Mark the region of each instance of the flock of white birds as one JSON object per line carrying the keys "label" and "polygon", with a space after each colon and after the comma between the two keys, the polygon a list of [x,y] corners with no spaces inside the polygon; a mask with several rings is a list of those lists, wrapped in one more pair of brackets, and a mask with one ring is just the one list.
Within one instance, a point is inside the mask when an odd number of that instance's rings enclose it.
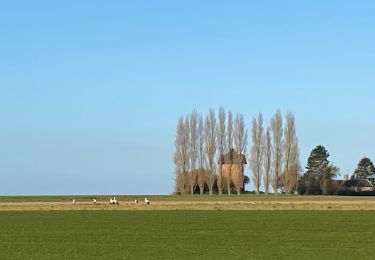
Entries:
{"label": "flock of white birds", "polygon": [[[119,203],[117,199],[115,198],[117,197],[110,197],[109,202],[110,205],[119,205]],[[144,200],[145,204],[149,205],[150,204],[150,200],[145,197]],[[97,203],[96,197],[95,199],[94,197],[92,201],[95,206]],[[75,205],[77,201],[76,201],[74,197],[72,200],[73,205]],[[135,204],[138,204],[139,202],[136,198],[134,201]]]}

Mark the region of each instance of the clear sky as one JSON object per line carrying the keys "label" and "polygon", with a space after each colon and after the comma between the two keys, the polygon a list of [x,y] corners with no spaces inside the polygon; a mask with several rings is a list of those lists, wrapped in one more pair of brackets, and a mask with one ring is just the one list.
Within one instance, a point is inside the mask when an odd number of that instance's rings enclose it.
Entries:
{"label": "clear sky", "polygon": [[305,166],[308,154],[318,144],[325,145],[331,155],[331,159],[344,173],[353,171],[361,157],[367,156],[375,160],[375,103],[375,1],[121,1],[12,1],[0,1],[0,195],[23,194],[169,194],[174,188],[173,161],[175,128],[178,117],[195,109],[205,114],[210,107],[217,109],[221,104],[227,109],[244,114],[249,128],[252,117],[262,110],[266,124],[278,107],[284,113],[294,112],[301,151],[301,165]]}

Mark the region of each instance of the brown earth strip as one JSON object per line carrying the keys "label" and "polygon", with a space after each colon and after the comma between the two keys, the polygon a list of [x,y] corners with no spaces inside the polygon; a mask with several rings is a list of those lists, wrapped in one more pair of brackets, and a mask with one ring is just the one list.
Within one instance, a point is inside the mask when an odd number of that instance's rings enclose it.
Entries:
{"label": "brown earth strip", "polygon": [[109,205],[107,201],[101,200],[95,205],[87,200],[77,201],[74,206],[71,201],[64,200],[48,201],[26,201],[14,202],[0,201],[0,211],[22,211],[45,210],[49,211],[58,210],[375,210],[375,197],[369,197],[302,197],[304,196],[296,197],[279,196],[267,197],[259,197],[253,196],[250,200],[247,196],[244,200],[240,197],[233,199],[211,199],[208,197],[200,199],[190,199],[187,197],[183,199],[169,199],[165,197],[160,198],[156,197],[151,198],[151,205],[146,205],[143,201],[136,205],[132,199],[125,197],[119,200],[120,205]]}

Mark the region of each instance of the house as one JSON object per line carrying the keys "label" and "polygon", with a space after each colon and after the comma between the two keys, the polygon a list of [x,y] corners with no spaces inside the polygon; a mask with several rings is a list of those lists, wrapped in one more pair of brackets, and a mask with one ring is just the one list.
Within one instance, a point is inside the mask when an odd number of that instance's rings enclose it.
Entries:
{"label": "house", "polygon": [[367,175],[367,179],[375,186],[375,174],[373,174],[368,176]]}
{"label": "house", "polygon": [[341,188],[342,191],[355,192],[374,192],[375,190],[375,188],[371,181],[368,179],[352,179],[344,182]]}
{"label": "house", "polygon": [[223,180],[228,180],[228,177],[230,180],[232,185],[233,183],[235,187],[237,187],[237,192],[239,192],[238,187],[242,188],[243,187],[244,177],[244,165],[247,164],[246,158],[245,155],[237,153],[234,149],[230,149],[230,150],[227,154],[221,155],[218,162],[221,168],[221,176]]}

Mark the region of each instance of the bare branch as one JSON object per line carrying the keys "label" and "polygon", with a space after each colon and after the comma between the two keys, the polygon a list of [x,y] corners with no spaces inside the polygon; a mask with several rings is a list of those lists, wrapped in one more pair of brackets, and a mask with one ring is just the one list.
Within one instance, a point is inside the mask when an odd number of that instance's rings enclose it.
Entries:
{"label": "bare branch", "polygon": [[234,123],[234,147],[235,149],[238,154],[246,154],[247,140],[247,132],[243,115],[241,114],[237,114]]}
{"label": "bare branch", "polygon": [[226,152],[229,152],[233,147],[233,115],[231,111],[228,112],[227,129],[227,133],[226,148]]}

